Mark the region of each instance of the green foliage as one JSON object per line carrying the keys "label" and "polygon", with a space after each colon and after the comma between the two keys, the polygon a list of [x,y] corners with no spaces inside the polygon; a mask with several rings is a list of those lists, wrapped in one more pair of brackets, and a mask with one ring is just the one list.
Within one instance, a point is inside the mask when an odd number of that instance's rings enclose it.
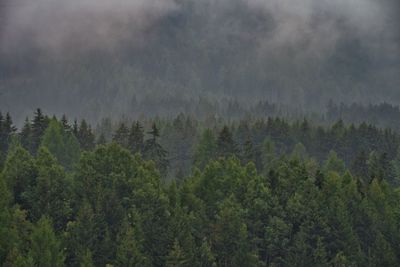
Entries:
{"label": "green foliage", "polygon": [[[42,137],[43,145],[36,150],[33,156],[17,143],[8,143],[9,148],[0,179],[0,266],[192,266],[398,266],[400,261],[400,192],[393,180],[396,175],[397,157],[390,147],[369,153],[351,150],[353,161],[342,160],[340,153],[329,149],[330,141],[319,140],[327,150],[323,157],[312,159],[318,154],[309,135],[322,136],[325,130],[315,130],[306,120],[292,127],[281,120],[269,120],[265,125],[260,121],[254,129],[242,123],[239,129],[223,127],[217,140],[212,131],[206,129],[195,144],[194,124],[182,116],[171,122],[158,122],[165,132],[154,126],[143,147],[146,160],[141,158],[142,132],[141,126],[135,123],[128,136],[128,146],[125,148],[115,142],[81,150],[78,146],[72,146],[80,157],[75,167],[66,171],[60,164],[66,145],[64,136],[79,134],[79,127],[69,126],[65,117],[60,121],[52,119]],[[160,170],[160,159],[165,159],[164,149],[160,144],[165,133],[173,145],[181,137],[185,151],[195,147],[195,166],[190,174],[186,168],[185,179],[169,181]],[[340,139],[352,134],[356,136],[374,132],[368,128],[352,129],[338,123],[329,135]],[[289,128],[291,137],[298,135],[305,145],[292,140],[286,144],[284,138]],[[173,164],[185,161],[183,155],[174,150],[174,154],[183,157]],[[352,161],[351,170],[346,170]]]}
{"label": "green foliage", "polygon": [[142,153],[144,148],[144,133],[143,128],[139,121],[136,121],[136,122],[132,124],[129,134],[128,139],[128,144],[129,148],[132,153],[133,154],[138,153]]}
{"label": "green foliage", "polygon": [[52,119],[50,122],[48,127],[44,133],[42,139],[41,146],[45,147],[56,157],[60,164],[69,169],[73,168],[77,162],[79,158],[80,154],[79,148],[79,144],[75,136],[69,131],[65,131],[63,125],[55,119]]}
{"label": "green foliage", "polygon": [[53,231],[51,222],[47,217],[42,217],[37,223],[34,228],[30,237],[31,241],[31,245],[29,249],[29,255],[34,263],[34,266],[47,267],[60,267],[64,265],[65,257],[62,250],[61,243],[57,238]]}
{"label": "green foliage", "polygon": [[95,137],[90,126],[89,126],[85,120],[82,120],[78,129],[75,130],[75,135],[79,142],[81,150],[90,150],[94,148],[95,144]]}
{"label": "green foliage", "polygon": [[121,123],[119,127],[116,131],[113,137],[113,141],[125,148],[129,149],[129,135],[130,135],[128,127],[124,124],[126,123]]}
{"label": "green foliage", "polygon": [[168,166],[167,151],[159,144],[157,139],[159,138],[159,130],[156,125],[155,122],[152,126],[152,130],[149,132],[150,136],[150,137],[147,141],[146,139],[144,150],[144,158],[150,160],[154,161],[157,167],[160,171],[163,177],[164,175],[165,177]]}
{"label": "green foliage", "polygon": [[166,258],[166,266],[169,267],[182,267],[187,266],[188,261],[180,245],[179,244],[178,240],[175,240],[173,246],[171,250]]}
{"label": "green foliage", "polygon": [[80,263],[80,267],[93,267],[95,266],[92,259],[92,253],[87,249],[83,256],[81,261]]}
{"label": "green foliage", "polygon": [[217,145],[215,137],[211,129],[208,129],[204,130],[197,145],[194,157],[195,157],[195,165],[200,168],[203,169],[210,160],[216,159],[217,153]]}
{"label": "green foliage", "polygon": [[12,194],[15,203],[21,205],[22,208],[26,209],[30,209],[30,203],[28,203],[28,197],[32,192],[36,181],[37,173],[37,168],[33,159],[29,152],[19,146],[8,155],[2,174],[3,178]]}
{"label": "green foliage", "polygon": [[31,216],[34,221],[38,220],[43,216],[47,216],[53,220],[55,229],[58,231],[64,228],[71,214],[70,200],[71,196],[70,186],[66,179],[66,175],[63,168],[58,164],[56,160],[45,147],[41,147],[37,153],[36,161],[37,171],[36,183],[29,197],[29,201],[31,204]]}
{"label": "green foliage", "polygon": [[337,155],[334,151],[330,151],[327,159],[324,163],[323,165],[323,169],[325,173],[332,171],[336,172],[339,174],[344,174],[345,170],[345,163],[340,159],[339,159]]}
{"label": "green foliage", "polygon": [[232,134],[230,130],[227,126],[224,126],[220,132],[218,138],[217,142],[218,156],[222,157],[226,157],[234,155],[237,151],[237,148],[235,142],[234,142]]}
{"label": "green foliage", "polygon": [[137,267],[143,267],[150,266],[150,261],[143,252],[143,241],[140,234],[138,229],[130,226],[126,226],[124,230],[121,233],[119,238],[117,251],[116,254],[116,266]]}

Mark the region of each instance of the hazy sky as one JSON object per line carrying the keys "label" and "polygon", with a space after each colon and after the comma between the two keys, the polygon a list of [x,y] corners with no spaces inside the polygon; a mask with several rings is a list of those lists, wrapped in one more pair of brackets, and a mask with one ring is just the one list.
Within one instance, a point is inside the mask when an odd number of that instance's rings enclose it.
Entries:
{"label": "hazy sky", "polygon": [[[96,48],[111,50],[118,49],[118,45],[127,40],[132,44],[146,44],[146,31],[153,26],[162,18],[173,12],[179,12],[183,3],[193,1],[189,0],[70,0],[3,0],[4,24],[1,37],[2,51],[8,51],[17,47],[31,45],[38,47],[50,52],[58,52],[65,51],[80,52]],[[387,0],[197,0],[196,6],[207,6],[211,22],[213,15],[221,14],[235,2],[240,2],[256,12],[263,12],[267,15],[272,16],[274,29],[272,33],[256,36],[261,41],[261,46],[267,49],[285,46],[301,46],[302,52],[319,53],[327,53],[335,45],[336,41],[346,35],[353,35],[365,41],[365,45],[381,49],[393,50],[397,48],[393,40],[398,37],[399,25],[397,21],[399,16],[397,1]],[[227,30],[238,30],[233,27]]]}

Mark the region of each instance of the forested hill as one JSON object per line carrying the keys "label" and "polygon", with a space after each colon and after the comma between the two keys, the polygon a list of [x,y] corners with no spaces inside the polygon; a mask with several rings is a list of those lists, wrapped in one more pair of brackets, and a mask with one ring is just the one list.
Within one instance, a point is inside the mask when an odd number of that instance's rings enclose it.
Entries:
{"label": "forested hill", "polygon": [[106,121],[94,131],[85,121],[71,122],[66,118],[48,117],[38,109],[19,131],[14,127],[10,115],[0,116],[0,146],[1,152],[0,183],[0,265],[5,266],[43,267],[66,266],[234,266],[400,266],[400,156],[397,152],[400,136],[389,129],[383,130],[364,123],[359,126],[347,126],[341,120],[328,127],[313,126],[306,120],[291,123],[279,118],[226,124],[217,120],[200,122],[183,115],[171,120],[154,119],[113,125],[111,121]]}
{"label": "forested hill", "polygon": [[[0,105],[11,112],[19,122],[37,107],[42,107],[50,113],[61,114],[66,113],[73,117],[84,117],[96,122],[103,117],[118,117],[132,114],[132,109],[138,108],[143,114],[152,113],[163,114],[169,106],[201,97],[213,100],[240,99],[241,104],[254,103],[261,99],[303,110],[321,111],[331,99],[338,102],[380,103],[384,101],[400,105],[399,1],[395,0],[357,0],[353,1],[281,0],[262,1],[254,0],[181,0],[123,1],[84,1],[2,0],[0,4]],[[137,107],[141,102],[150,103]]]}

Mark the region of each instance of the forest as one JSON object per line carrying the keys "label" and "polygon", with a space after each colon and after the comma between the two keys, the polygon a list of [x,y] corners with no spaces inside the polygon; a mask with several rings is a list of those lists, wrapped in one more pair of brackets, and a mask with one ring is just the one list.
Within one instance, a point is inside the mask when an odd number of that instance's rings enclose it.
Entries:
{"label": "forest", "polygon": [[0,0],[0,267],[349,267],[400,267],[400,0],[47,0]]}
{"label": "forest", "polygon": [[398,266],[400,262],[400,156],[398,149],[400,137],[396,131],[376,127],[368,123],[348,124],[340,120],[327,126],[314,124],[306,119],[291,121],[278,117],[240,121],[229,121],[217,118],[199,121],[182,113],[172,120],[158,118],[135,121],[122,120],[115,122],[107,119],[94,128],[84,120],[69,121],[67,117],[48,116],[37,108],[31,119],[27,119],[21,129],[16,128],[8,112],[0,116],[1,165],[0,184],[0,261],[2,266],[278,266]]}

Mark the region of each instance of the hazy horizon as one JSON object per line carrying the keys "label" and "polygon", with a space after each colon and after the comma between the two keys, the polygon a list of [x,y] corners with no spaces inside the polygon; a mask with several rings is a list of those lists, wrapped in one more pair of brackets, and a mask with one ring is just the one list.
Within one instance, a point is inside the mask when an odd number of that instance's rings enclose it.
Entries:
{"label": "hazy horizon", "polygon": [[136,1],[74,0],[70,1],[52,0],[1,0],[0,5],[0,16],[2,24],[0,28],[0,110],[13,112],[19,120],[36,107],[41,107],[51,113],[65,113],[94,120],[107,116],[129,114],[131,104],[145,98],[162,99],[166,98],[193,99],[204,97],[214,100],[226,98],[237,99],[244,103],[251,103],[261,99],[305,109],[317,110],[325,106],[329,99],[339,102],[379,103],[384,101],[400,105],[400,50],[399,3],[394,0],[376,1],[372,0],[332,1],[302,0],[269,1],[253,0],[146,0]]}

